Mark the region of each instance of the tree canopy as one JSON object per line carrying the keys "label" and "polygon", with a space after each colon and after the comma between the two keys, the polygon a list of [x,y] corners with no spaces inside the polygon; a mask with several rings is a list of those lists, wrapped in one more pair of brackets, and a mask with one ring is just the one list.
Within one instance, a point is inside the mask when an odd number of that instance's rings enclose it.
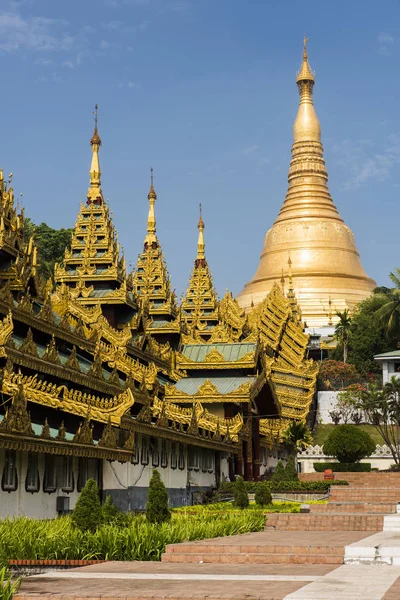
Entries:
{"label": "tree canopy", "polygon": [[50,227],[44,222],[39,225],[34,224],[30,218],[25,219],[24,236],[27,241],[33,234],[38,250],[38,274],[46,280],[54,276],[54,267],[56,262],[61,262],[64,256],[65,247],[70,246],[73,229],[66,229],[62,228],[57,230]]}
{"label": "tree canopy", "polygon": [[[397,347],[398,338],[397,333],[388,331],[379,314],[379,310],[387,303],[388,298],[381,288],[377,288],[376,292],[359,304],[357,311],[353,315],[347,341],[348,347],[347,358],[347,362],[353,365],[358,373],[363,376],[369,373],[375,373],[380,374],[381,368],[379,364],[373,358],[374,355],[392,350]],[[343,356],[343,346],[340,340],[332,357],[341,360]]]}

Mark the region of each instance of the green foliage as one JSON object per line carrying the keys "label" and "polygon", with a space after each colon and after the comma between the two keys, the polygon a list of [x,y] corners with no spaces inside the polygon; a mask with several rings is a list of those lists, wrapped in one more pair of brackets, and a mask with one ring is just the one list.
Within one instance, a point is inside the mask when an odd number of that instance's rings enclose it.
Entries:
{"label": "green foliage", "polygon": [[334,337],[337,341],[341,343],[343,350],[343,362],[346,363],[347,361],[349,336],[352,320],[349,313],[348,309],[346,309],[342,312],[337,311],[336,314],[339,318],[338,323],[336,324]]}
{"label": "green foliage", "polygon": [[[330,433],[334,430],[337,425],[329,424],[318,424],[313,434],[314,438],[314,444],[316,445],[323,446]],[[383,438],[377,430],[372,424],[362,424],[356,426],[360,429],[367,432],[372,438],[376,444],[382,444],[386,443]]]}
{"label": "green foliage", "polygon": [[[378,362],[373,359],[374,355],[392,350],[397,347],[398,336],[388,331],[377,312],[387,303],[387,294],[383,293],[381,288],[377,288],[373,295],[359,303],[356,311],[352,318],[352,323],[348,338],[348,351],[347,362],[353,364],[356,370],[363,378],[373,373],[380,377],[381,371],[381,367]],[[343,354],[343,348],[340,342],[331,357],[339,359]]]}
{"label": "green foliage", "polygon": [[329,359],[321,361],[318,377],[318,389],[323,390],[340,390],[356,382],[359,378],[356,368],[351,364]]}
{"label": "green foliage", "polygon": [[359,403],[359,408],[366,414],[367,418],[383,438],[385,443],[389,448],[396,464],[400,466],[400,378],[392,377],[391,381],[385,384],[381,390],[377,385],[370,385],[366,391],[362,393]]}
{"label": "green foliage", "polygon": [[374,451],[376,446],[370,435],[354,425],[345,424],[336,426],[330,434],[324,444],[323,449],[324,454],[328,456],[332,456],[336,458],[341,462],[346,463],[352,463],[357,462],[364,458],[370,456]]}
{"label": "green foliage", "polygon": [[280,459],[277,463],[276,467],[271,480],[274,484],[275,483],[287,480],[285,468],[281,460]]}
{"label": "green foliage", "polygon": [[18,591],[21,582],[21,578],[16,579],[11,576],[5,566],[0,569],[0,600],[12,600],[13,596]]}
{"label": "green foliage", "polygon": [[83,532],[88,531],[94,532],[100,525],[102,518],[102,510],[99,495],[99,490],[97,484],[94,479],[88,479],[85,486],[81,492],[74,509],[72,513],[72,521],[75,526]]}
{"label": "green foliage", "polygon": [[171,513],[168,507],[168,496],[166,488],[163,482],[157,469],[154,469],[149,485],[148,500],[146,506],[146,518],[149,523],[155,523],[159,524],[168,521],[171,517]]}
{"label": "green foliage", "polygon": [[371,472],[371,463],[359,463],[361,462],[351,463],[324,462],[322,463],[315,463],[313,464],[315,472],[322,472],[326,469],[330,469],[334,472]]}
{"label": "green foliage", "polygon": [[24,224],[24,235],[26,242],[33,234],[38,250],[38,274],[45,279],[53,278],[54,274],[54,264],[63,260],[65,248],[70,245],[72,236],[73,229],[54,229],[50,227],[45,223],[36,226],[28,217]]}
{"label": "green foliage", "polygon": [[287,481],[298,481],[298,475],[296,467],[295,458],[294,456],[289,456],[285,469],[285,477]]}
{"label": "green foliage", "polygon": [[265,483],[262,483],[262,485],[258,486],[255,493],[255,503],[258,505],[263,507],[263,506],[267,505],[272,504],[272,497],[269,486]]}
{"label": "green foliage", "polygon": [[144,515],[131,517],[129,526],[121,527],[114,525],[102,525],[94,531],[82,531],[74,526],[70,515],[53,520],[39,520],[24,518],[0,520],[0,565],[7,565],[9,559],[37,559],[50,560],[54,559],[140,561],[159,560],[167,544],[241,534],[256,531],[262,531],[265,525],[265,517],[262,510],[253,510],[219,515],[217,520],[213,513],[197,515],[174,514],[170,521],[159,524],[150,524]]}
{"label": "green foliage", "polygon": [[249,501],[248,494],[246,490],[245,483],[243,477],[239,476],[234,483],[234,502],[236,506],[242,509],[249,507]]}
{"label": "green foliage", "polygon": [[[284,491],[303,492],[324,492],[328,491],[331,485],[348,485],[347,481],[340,480],[330,481],[299,481],[287,482],[289,481],[273,482],[272,480],[268,482],[258,481],[260,482],[244,482],[247,493],[256,493],[258,486],[267,485],[272,493]],[[219,492],[220,496],[227,494],[233,494],[235,483],[233,482],[224,482],[220,485]]]}
{"label": "green foliage", "polygon": [[292,420],[286,429],[283,434],[284,438],[285,444],[291,454],[297,453],[302,451],[312,444],[312,437],[309,429],[304,421],[299,422]]}
{"label": "green foliage", "polygon": [[114,504],[110,495],[108,495],[105,502],[102,506],[102,522],[107,524],[112,523],[117,523],[122,515],[122,514]]}

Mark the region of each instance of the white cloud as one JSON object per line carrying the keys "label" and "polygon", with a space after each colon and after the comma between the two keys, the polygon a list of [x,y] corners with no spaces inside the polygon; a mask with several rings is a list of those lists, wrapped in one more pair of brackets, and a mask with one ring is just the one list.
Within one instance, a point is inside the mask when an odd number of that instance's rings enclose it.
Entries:
{"label": "white cloud", "polygon": [[100,48],[103,49],[108,49],[110,46],[110,42],[109,42],[105,40],[101,40],[100,44],[99,45]]}
{"label": "white cloud", "polygon": [[378,38],[377,39],[380,44],[385,44],[383,45],[389,44],[393,44],[395,40],[394,39],[390,34],[383,32],[382,32],[378,34]]}
{"label": "white cloud", "polygon": [[264,165],[271,164],[271,160],[267,157],[263,157],[258,161],[258,165],[260,166]]}
{"label": "white cloud", "polygon": [[343,140],[334,146],[333,150],[338,156],[337,163],[349,173],[343,184],[344,189],[352,189],[357,188],[368,182],[373,180],[384,181],[390,177],[392,169],[396,166],[400,164],[400,136],[392,134],[381,142],[377,142],[370,140]]}
{"label": "white cloud", "polygon": [[241,150],[244,155],[248,155],[253,153],[259,149],[259,145],[256,144],[251,146],[245,147]]}
{"label": "white cloud", "polygon": [[380,46],[378,50],[378,54],[382,56],[391,56],[391,52],[389,50],[387,46]]}
{"label": "white cloud", "polygon": [[63,66],[70,69],[74,69],[75,67],[74,63],[70,60],[66,60],[62,63],[62,67]]}
{"label": "white cloud", "polygon": [[61,25],[65,25],[64,21],[40,17],[24,18],[18,14],[14,13],[0,13],[0,50],[8,52],[14,52],[21,49],[37,51],[43,52],[47,51],[64,51],[71,50],[74,42],[74,38],[66,33],[61,33],[55,29]]}

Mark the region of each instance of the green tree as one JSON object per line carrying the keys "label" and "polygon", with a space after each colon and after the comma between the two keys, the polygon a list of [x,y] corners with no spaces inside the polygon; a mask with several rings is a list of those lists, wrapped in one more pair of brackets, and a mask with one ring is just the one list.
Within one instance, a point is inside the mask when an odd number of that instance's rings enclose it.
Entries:
{"label": "green tree", "polygon": [[168,505],[168,496],[166,488],[157,469],[154,469],[149,485],[148,500],[146,506],[146,519],[151,523],[159,524],[170,520],[171,514]]}
{"label": "green tree", "polygon": [[258,483],[256,487],[255,496],[255,503],[262,507],[272,503],[272,496],[269,488],[266,483]]}
{"label": "green tree", "polygon": [[249,500],[244,481],[243,477],[239,476],[236,480],[234,486],[234,502],[236,506],[242,509],[249,507]]}
{"label": "green tree", "polygon": [[351,318],[348,310],[346,309],[342,312],[337,311],[336,314],[339,318],[338,324],[336,324],[334,336],[336,340],[340,342],[343,349],[343,362],[346,363],[347,362],[348,348],[349,335],[351,326]]}
{"label": "green tree", "polygon": [[278,460],[275,470],[271,479],[271,481],[277,483],[277,482],[286,481],[286,475],[285,468],[281,460]]}
{"label": "green tree", "polygon": [[400,467],[400,378],[393,377],[390,382],[386,383],[381,390],[376,384],[370,385],[361,395],[359,406],[362,411],[366,414],[368,420],[379,432],[390,450],[396,465]]}
{"label": "green tree", "polygon": [[336,457],[339,462],[346,463],[353,463],[358,462],[362,459],[371,455],[374,451],[376,446],[370,435],[366,432],[358,428],[356,425],[345,424],[336,426],[328,436],[323,446],[324,455]]}
{"label": "green tree", "polygon": [[318,389],[327,390],[339,390],[350,385],[358,380],[359,376],[354,365],[330,359],[321,361],[318,376]]}
{"label": "green tree", "polygon": [[98,486],[94,479],[88,479],[85,486],[80,494],[75,507],[72,513],[72,521],[75,526],[82,531],[89,531],[94,532],[101,523],[102,517],[102,513]]}
{"label": "green tree", "polygon": [[294,455],[290,455],[287,461],[287,463],[285,469],[285,477],[287,481],[296,481],[298,480],[298,476],[297,472],[296,463]]}
{"label": "green tree", "polygon": [[395,286],[387,293],[381,296],[385,299],[382,305],[377,311],[377,315],[381,322],[384,326],[387,333],[395,335],[398,339],[400,336],[400,269],[396,267],[395,273],[391,272],[389,277]]}
{"label": "green tree", "polygon": [[117,520],[120,514],[120,512],[114,504],[110,495],[108,495],[104,504],[102,507],[102,523],[111,523]]}
{"label": "green tree", "polygon": [[63,260],[65,250],[71,243],[73,229],[54,229],[50,227],[45,223],[36,226],[28,217],[24,223],[24,236],[26,242],[33,234],[38,250],[38,274],[46,280],[54,277],[54,266]]}
{"label": "green tree", "polygon": [[302,451],[306,448],[312,444],[312,437],[309,429],[304,421],[299,422],[292,420],[286,429],[283,434],[285,444],[290,454],[296,454]]}
{"label": "green tree", "polygon": [[[380,292],[376,293],[374,292],[370,297],[359,303],[356,311],[352,317],[352,325],[349,333],[348,354],[347,360],[349,364],[354,365],[355,369],[363,378],[369,374],[375,374],[380,375],[381,371],[380,365],[374,360],[373,356],[382,353],[392,350],[396,348],[398,339],[394,333],[388,333],[378,313],[379,309],[386,303],[387,299],[386,295]],[[340,358],[343,353],[343,349],[339,341],[337,348],[332,355],[333,358]],[[353,381],[350,381],[341,387],[346,387]]]}

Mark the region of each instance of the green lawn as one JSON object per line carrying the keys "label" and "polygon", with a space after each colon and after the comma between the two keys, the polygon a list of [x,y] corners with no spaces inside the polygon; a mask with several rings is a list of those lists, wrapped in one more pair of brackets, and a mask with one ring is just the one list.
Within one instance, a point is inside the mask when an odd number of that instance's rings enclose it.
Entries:
{"label": "green lawn", "polygon": [[[330,433],[336,426],[332,424],[318,424],[313,434],[313,441],[314,445],[323,445],[327,437]],[[382,445],[385,443],[379,432],[372,425],[365,424],[356,426],[369,434],[377,445]]]}

